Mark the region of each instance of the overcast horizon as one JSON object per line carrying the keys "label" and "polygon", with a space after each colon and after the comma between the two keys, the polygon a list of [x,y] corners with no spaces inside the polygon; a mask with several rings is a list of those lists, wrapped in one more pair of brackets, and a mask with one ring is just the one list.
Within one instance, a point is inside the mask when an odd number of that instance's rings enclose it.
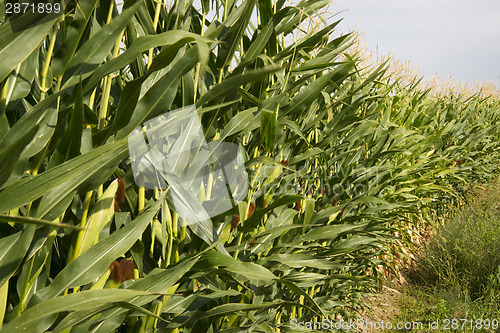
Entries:
{"label": "overcast horizon", "polygon": [[428,78],[434,74],[444,78],[450,77],[464,83],[468,81],[492,81],[500,88],[500,0],[479,0],[474,3],[463,0],[456,1],[446,0],[399,1],[395,0],[336,0],[330,8],[336,13],[343,11],[331,20],[344,19],[337,28],[344,32],[355,30],[365,34],[364,38],[370,50],[375,50],[378,44],[379,54],[392,53],[395,58],[402,61],[410,60],[411,66],[417,68],[420,74]]}

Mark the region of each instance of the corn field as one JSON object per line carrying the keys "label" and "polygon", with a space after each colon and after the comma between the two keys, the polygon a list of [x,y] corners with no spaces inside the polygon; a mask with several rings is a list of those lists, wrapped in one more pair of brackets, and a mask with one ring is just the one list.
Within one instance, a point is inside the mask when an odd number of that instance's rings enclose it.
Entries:
{"label": "corn field", "polygon": [[[337,22],[322,22],[317,29],[303,30],[306,20],[321,22],[318,15],[330,2],[326,0],[302,1],[293,5],[281,0],[176,1],[171,4],[150,0],[126,0],[120,9],[114,0],[61,0],[61,13],[10,15],[1,8],[0,47],[0,329],[4,332],[289,332],[291,320],[347,320],[358,315],[364,305],[363,298],[377,288],[382,272],[394,270],[433,221],[445,214],[447,205],[460,203],[463,186],[486,181],[500,172],[500,99],[479,94],[434,94],[421,88],[418,78],[404,83],[383,64],[377,67],[363,65],[362,54],[350,52],[354,42],[352,35],[336,33]],[[196,109],[205,141],[233,143],[244,159],[246,192],[242,201],[202,223],[188,223],[170,188],[139,186],[135,179],[128,144],[130,135],[144,123],[168,112],[189,107]],[[211,199],[211,188],[201,185],[198,200]]]}

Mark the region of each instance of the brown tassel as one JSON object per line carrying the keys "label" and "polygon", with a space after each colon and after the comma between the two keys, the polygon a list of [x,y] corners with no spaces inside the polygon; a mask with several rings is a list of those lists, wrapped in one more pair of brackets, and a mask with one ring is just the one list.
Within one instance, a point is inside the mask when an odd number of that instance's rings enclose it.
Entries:
{"label": "brown tassel", "polygon": [[118,182],[118,187],[116,195],[116,197],[120,204],[125,202],[126,189],[126,185],[124,180],[120,177],[117,178]]}
{"label": "brown tassel", "polygon": [[122,274],[123,278],[122,282],[129,280],[134,279],[134,264],[132,259],[122,259],[119,264]]}
{"label": "brown tassel", "polygon": [[134,264],[132,259],[124,259],[119,262],[117,261],[113,261],[110,266],[110,278],[116,283],[121,283],[128,280],[134,279]]}
{"label": "brown tassel", "polygon": [[263,204],[263,208],[266,208],[268,203],[267,202],[264,198]]}
{"label": "brown tassel", "polygon": [[118,212],[120,208],[119,205],[119,204],[116,198],[114,198],[114,212]]}
{"label": "brown tassel", "polygon": [[285,159],[284,158],[281,162],[282,165],[287,166],[289,165],[289,161]]}
{"label": "brown tassel", "polygon": [[110,266],[110,273],[111,271],[110,277],[115,283],[119,283],[122,282],[123,278],[122,271],[121,273],[120,265],[117,261],[113,261]]}
{"label": "brown tassel", "polygon": [[238,224],[240,220],[240,216],[236,214],[234,215],[233,215],[231,223],[231,231],[237,228]]}
{"label": "brown tassel", "polygon": [[294,207],[295,210],[299,212],[301,211],[301,202],[299,201],[297,202],[296,203]]}
{"label": "brown tassel", "polygon": [[252,201],[249,206],[247,217],[248,218],[252,215],[255,210],[255,205]]}

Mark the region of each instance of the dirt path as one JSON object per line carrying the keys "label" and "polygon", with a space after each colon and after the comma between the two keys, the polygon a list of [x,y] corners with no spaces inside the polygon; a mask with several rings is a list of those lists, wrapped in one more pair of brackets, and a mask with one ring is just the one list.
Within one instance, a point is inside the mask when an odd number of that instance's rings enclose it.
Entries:
{"label": "dirt path", "polygon": [[364,321],[364,325],[359,326],[361,333],[379,332],[383,331],[382,327],[387,327],[387,323],[396,324],[394,321],[400,311],[399,306],[400,300],[402,296],[399,290],[402,285],[398,282],[389,282],[390,287],[383,285],[381,293],[370,297],[364,300],[369,304],[370,308],[359,318]]}

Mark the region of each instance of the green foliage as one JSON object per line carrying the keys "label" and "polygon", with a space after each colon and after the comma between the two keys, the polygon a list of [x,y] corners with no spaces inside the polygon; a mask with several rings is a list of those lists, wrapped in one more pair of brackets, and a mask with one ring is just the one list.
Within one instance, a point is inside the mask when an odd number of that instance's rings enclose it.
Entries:
{"label": "green foliage", "polygon": [[[422,327],[422,332],[461,332],[470,331],[472,325],[472,331],[477,332],[489,332],[494,331],[499,328],[496,322],[492,322],[491,318],[497,318],[500,314],[500,307],[498,297],[494,298],[482,298],[472,301],[459,285],[444,287],[442,285],[425,287],[414,284],[409,284],[404,286],[395,306],[399,309],[399,313],[390,319],[393,324],[398,323],[410,323],[416,327]],[[463,321],[459,323],[458,329],[453,329],[451,321],[447,326],[449,319],[467,319],[466,329],[462,329]],[[391,330],[384,330],[381,332],[407,332],[408,330],[404,328],[400,329],[395,328]],[[429,328],[429,324],[438,322],[437,329],[435,323],[433,328]]]}
{"label": "green foliage", "polygon": [[446,287],[453,286],[460,286],[463,292],[467,292],[472,300],[478,299],[496,301],[495,297],[500,293],[500,238],[500,221],[499,216],[500,188],[498,183],[492,183],[485,189],[475,189],[467,195],[467,199],[459,211],[455,212],[437,231],[436,235],[431,239],[419,259],[418,277],[425,283],[442,285]]}
{"label": "green foliage", "polygon": [[[0,296],[0,312],[5,315],[4,330],[112,332],[127,327],[130,331],[147,332],[162,329],[187,332],[244,331],[270,332],[296,318],[308,319],[335,315],[351,318],[362,305],[361,298],[377,286],[378,266],[391,266],[392,255],[447,202],[456,200],[460,183],[485,180],[500,170],[500,102],[478,96],[467,99],[463,96],[434,97],[411,86],[401,86],[380,68],[359,68],[358,56],[349,55],[350,36],[333,36],[337,22],[299,37],[300,25],[308,17],[314,17],[329,1],[305,1],[286,7],[284,1],[202,1],[202,11],[187,1],[175,1],[171,8],[152,0],[130,1],[118,12],[114,1],[69,1],[62,15],[36,25],[26,17],[2,23],[0,37]],[[192,225],[186,227],[168,203],[169,193],[136,187],[128,158],[127,137],[138,125],[165,112],[194,104],[197,108],[207,141],[218,139],[238,144],[247,156],[249,194],[239,207],[211,219],[220,242],[209,245],[207,235]],[[115,261],[126,258],[134,260],[134,272],[130,271]],[[113,201],[115,191],[125,191],[124,201]],[[235,231],[231,229],[233,214],[241,216]],[[124,179],[125,189],[114,181],[118,178]],[[135,279],[122,281],[132,273]]]}
{"label": "green foliage", "polygon": [[[401,294],[396,305],[400,312],[390,320],[394,322],[411,323],[416,322],[423,323],[423,332],[463,332],[471,329],[478,332],[488,332],[498,330],[498,325],[492,326],[491,320],[500,317],[500,298],[499,233],[500,227],[498,218],[500,193],[498,179],[485,187],[475,185],[467,189],[466,199],[459,208],[454,209],[444,220],[416,258],[415,264],[407,271],[408,283],[401,288]],[[444,321],[453,318],[463,318],[468,320],[466,329],[451,329],[451,323],[447,329]],[[428,329],[429,323],[439,321],[439,329]],[[405,328],[391,331],[405,332]]]}

